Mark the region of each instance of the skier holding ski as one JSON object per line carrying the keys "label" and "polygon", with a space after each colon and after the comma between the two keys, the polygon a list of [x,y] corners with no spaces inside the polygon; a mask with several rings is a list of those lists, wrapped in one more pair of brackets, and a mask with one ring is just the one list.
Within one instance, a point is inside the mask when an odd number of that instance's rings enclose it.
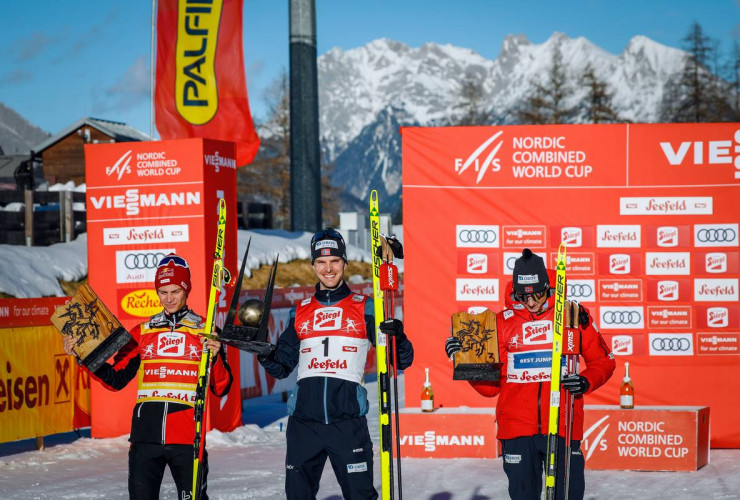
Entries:
{"label": "skier holding ski", "polygon": [[[367,394],[363,384],[366,358],[370,344],[376,344],[373,299],[352,292],[343,278],[347,267],[346,246],[341,234],[330,227],[314,234],[311,241],[311,259],[318,281],[314,296],[303,301],[291,311],[288,325],[281,335],[274,351],[268,356],[260,356],[259,361],[269,374],[277,378],[285,378],[298,367],[298,383],[288,402],[288,414],[285,490],[288,500],[316,498],[323,469],[328,456],[345,499],[365,500],[379,497],[373,485],[373,451],[366,418],[368,407]],[[401,320],[393,319],[380,323],[381,332],[395,337],[399,369],[406,369],[413,362],[413,346],[405,334]]]}
{"label": "skier holding ski", "polygon": [[[193,446],[195,430],[193,405],[195,398],[198,370],[204,338],[198,335],[204,330],[204,319],[188,308],[187,299],[191,289],[190,270],[184,258],[171,253],[159,262],[155,277],[155,288],[164,310],[133,328],[131,341],[118,351],[112,364],[105,363],[91,375],[110,390],[120,390],[136,377],[138,381],[138,394],[133,413],[130,437],[128,489],[131,499],[158,499],[165,468],[169,467],[178,491],[178,498],[192,498],[193,470]],[[204,342],[214,355],[210,381],[210,391],[217,396],[222,396],[228,392],[233,378],[220,342],[210,339]],[[204,454],[204,470],[200,498],[206,499],[207,454]],[[64,350],[71,355],[76,339],[68,335],[64,339]]]}
{"label": "skier holding ski", "polygon": [[[517,500],[540,499],[543,483],[543,467],[546,460],[550,396],[550,380],[555,292],[551,285],[555,283],[554,273],[548,272],[541,257],[525,249],[515,263],[512,282],[507,285],[506,300],[507,308],[497,314],[497,324],[499,352],[502,363],[500,382],[469,382],[479,393],[487,397],[498,396],[496,415],[498,429],[497,438],[502,441],[503,466],[509,481],[508,491],[511,498]],[[561,381],[561,389],[575,395],[572,434],[572,452],[569,482],[569,498],[583,499],[585,487],[584,474],[585,463],[580,448],[583,431],[583,395],[592,392],[608,381],[616,367],[613,355],[605,343],[587,310],[579,305],[578,320],[581,333],[581,354],[587,365],[581,373],[564,376]],[[558,454],[556,498],[564,498],[564,481],[561,474],[564,469],[564,454]],[[446,342],[446,353],[450,358],[463,347],[458,339],[451,337]],[[559,450],[565,450],[563,407],[560,407]]]}

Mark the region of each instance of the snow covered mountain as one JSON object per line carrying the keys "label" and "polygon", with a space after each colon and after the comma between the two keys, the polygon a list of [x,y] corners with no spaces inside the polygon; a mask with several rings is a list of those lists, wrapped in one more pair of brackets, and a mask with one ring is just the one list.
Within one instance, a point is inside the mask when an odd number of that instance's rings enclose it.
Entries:
{"label": "snow covered mountain", "polygon": [[[321,141],[327,160],[335,163],[331,181],[347,191],[341,202],[344,210],[364,209],[371,189],[379,189],[385,211],[395,212],[400,204],[401,174],[399,125],[445,125],[451,123],[460,111],[462,82],[466,80],[478,82],[483,90],[482,103],[496,124],[514,123],[514,112],[521,100],[532,92],[534,81],[543,82],[548,73],[556,46],[560,51],[568,80],[574,84],[590,63],[596,76],[610,86],[615,107],[621,117],[634,122],[655,122],[666,83],[683,68],[684,51],[662,45],[644,36],[635,36],[620,55],[611,54],[583,38],[570,38],[561,33],[554,33],[545,43],[533,44],[522,35],[510,35],[504,40],[498,58],[490,60],[466,48],[427,43],[417,49],[389,39],[375,40],[362,47],[344,51],[335,47],[318,59],[320,126]],[[573,94],[566,106],[573,106],[582,99],[586,91],[582,89]]]}

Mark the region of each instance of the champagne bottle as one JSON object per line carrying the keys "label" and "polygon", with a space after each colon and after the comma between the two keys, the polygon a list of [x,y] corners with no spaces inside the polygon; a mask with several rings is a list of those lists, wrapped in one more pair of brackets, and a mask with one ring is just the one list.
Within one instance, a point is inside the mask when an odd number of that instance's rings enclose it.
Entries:
{"label": "champagne bottle", "polygon": [[625,362],[625,373],[620,390],[620,407],[623,409],[630,409],[634,408],[634,387],[629,374],[629,362]]}
{"label": "champagne bottle", "polygon": [[422,391],[421,396],[421,412],[430,412],[434,411],[434,401],[433,403],[434,396],[431,384],[429,378],[429,369],[425,367],[425,380]]}

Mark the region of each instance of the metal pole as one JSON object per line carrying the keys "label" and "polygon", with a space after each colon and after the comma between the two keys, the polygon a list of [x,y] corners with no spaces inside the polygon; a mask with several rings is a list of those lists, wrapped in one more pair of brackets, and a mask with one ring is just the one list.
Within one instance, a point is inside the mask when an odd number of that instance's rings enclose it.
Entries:
{"label": "metal pole", "polygon": [[321,201],[321,179],[318,110],[318,95],[315,0],[289,0],[290,10],[290,116],[291,196],[291,227],[293,231],[318,231],[322,224]]}
{"label": "metal pole", "polygon": [[33,190],[26,189],[24,193],[25,209],[25,221],[24,225],[25,229],[25,234],[26,246],[33,246]]}
{"label": "metal pole", "polygon": [[64,209],[65,219],[64,223],[65,233],[65,242],[71,242],[74,238],[75,226],[73,204],[73,191],[64,191]]}
{"label": "metal pole", "polygon": [[150,121],[149,140],[154,140],[153,136],[154,124],[154,103],[155,81],[155,62],[156,31],[155,27],[156,23],[156,0],[152,0],[151,29],[150,65]]}

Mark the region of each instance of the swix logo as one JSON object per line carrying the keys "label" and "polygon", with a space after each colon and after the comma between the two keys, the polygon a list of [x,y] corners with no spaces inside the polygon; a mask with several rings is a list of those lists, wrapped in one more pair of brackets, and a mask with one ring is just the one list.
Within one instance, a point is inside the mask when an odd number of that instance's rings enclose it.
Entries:
{"label": "swix logo", "polygon": [[314,313],[313,330],[335,330],[341,328],[343,309],[336,307],[325,307],[316,310]]}
{"label": "swix logo", "polygon": [[705,259],[705,268],[708,273],[723,273],[727,272],[727,260],[728,262],[727,254],[722,252],[718,252],[714,253],[710,253],[706,254]]}
{"label": "swix logo", "polygon": [[694,300],[699,301],[738,301],[738,279],[695,279]]}
{"label": "swix logo", "polygon": [[612,352],[616,355],[623,355],[625,356],[633,354],[633,337],[628,335],[614,335],[611,340]]}
{"label": "swix logo", "polygon": [[674,247],[678,245],[678,227],[659,227],[657,230],[657,242],[658,246],[665,247]]}
{"label": "swix logo", "polygon": [[651,275],[688,275],[690,272],[690,253],[686,252],[646,252],[646,274]]}
{"label": "swix logo", "polygon": [[467,272],[474,274],[485,274],[488,270],[488,256],[485,254],[467,254]]}
{"label": "swix logo", "polygon": [[[472,166],[477,175],[475,183],[479,184],[489,169],[493,172],[497,172],[501,170],[500,160],[495,157],[503,143],[503,140],[496,141],[503,134],[503,130],[495,133],[478,147],[467,159],[457,158],[454,160],[455,168],[455,172],[460,176]],[[487,154],[481,163],[481,158],[486,152]]]}
{"label": "swix logo", "polygon": [[200,192],[194,191],[185,192],[157,193],[144,194],[139,192],[139,189],[127,189],[124,195],[114,195],[90,196],[91,203],[95,209],[126,209],[126,215],[138,215],[142,207],[184,206],[189,205],[201,205],[201,199]]}
{"label": "swix logo", "polygon": [[725,307],[711,307],[707,309],[707,326],[713,328],[720,328],[727,327],[729,323],[729,310]]}
{"label": "swix logo", "polygon": [[570,247],[581,247],[583,239],[583,233],[582,228],[578,227],[563,227],[561,230],[561,242]]}
{"label": "swix logo", "polygon": [[611,274],[630,274],[630,269],[631,257],[627,254],[612,254],[609,258],[609,269]]}
{"label": "swix logo", "polygon": [[309,364],[308,367],[309,370],[346,370],[348,366],[347,360],[333,360],[329,358],[321,361],[318,360],[318,358],[313,358]]}
{"label": "swix logo", "polygon": [[400,443],[403,446],[424,446],[424,451],[429,452],[434,452],[438,447],[447,446],[474,446],[485,447],[485,435],[437,434],[435,430],[424,431],[424,434],[408,435],[401,436]]}
{"label": "swix logo", "polygon": [[611,248],[616,247],[625,247],[636,248],[641,246],[641,229],[639,225],[597,225],[597,247]]}
{"label": "swix logo", "polygon": [[657,292],[658,300],[663,301],[675,301],[679,299],[679,283],[676,281],[659,281],[657,285]]}
{"label": "swix logo", "polygon": [[157,354],[163,356],[183,356],[185,351],[185,336],[183,333],[175,332],[167,332],[159,335],[157,346]]}
{"label": "swix logo", "polygon": [[542,321],[537,321],[526,323],[522,325],[522,341],[524,345],[529,345],[546,344],[552,342],[553,335],[552,322],[547,320],[540,320]]}
{"label": "swix logo", "polygon": [[[660,146],[669,164],[675,166],[684,164],[685,160],[688,165],[734,165],[735,169],[734,174],[734,179],[740,179],[740,134],[740,129],[734,132],[734,140],[696,141],[686,141],[676,144],[669,142],[661,142]],[[689,151],[693,152],[690,156]]]}
{"label": "swix logo", "polygon": [[132,157],[132,150],[128,150],[117,160],[113,166],[106,166],[105,169],[106,175],[109,176],[116,175],[118,180],[120,181],[123,175],[131,172],[130,162]]}

